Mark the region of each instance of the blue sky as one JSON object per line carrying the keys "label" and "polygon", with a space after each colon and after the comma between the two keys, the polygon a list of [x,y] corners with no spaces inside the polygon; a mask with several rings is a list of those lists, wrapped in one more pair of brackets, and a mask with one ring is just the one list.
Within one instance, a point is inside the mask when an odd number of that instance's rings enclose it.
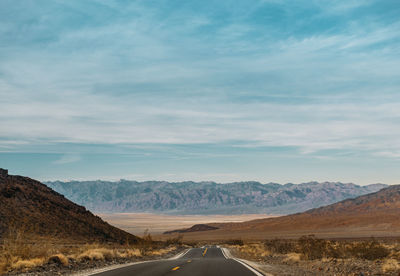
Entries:
{"label": "blue sky", "polygon": [[400,12],[399,0],[295,1],[270,0],[238,1],[70,1],[22,1],[2,0],[0,7],[0,167],[8,168],[11,173],[27,175],[42,180],[71,179],[202,180],[223,182],[247,180],[266,182],[341,181],[362,184],[381,182],[400,183]]}

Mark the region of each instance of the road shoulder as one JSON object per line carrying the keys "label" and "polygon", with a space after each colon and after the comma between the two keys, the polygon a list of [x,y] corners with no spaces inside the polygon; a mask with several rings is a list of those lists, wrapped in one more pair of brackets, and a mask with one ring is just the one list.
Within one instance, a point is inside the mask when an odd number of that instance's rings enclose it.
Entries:
{"label": "road shoulder", "polygon": [[222,248],[221,246],[221,249],[226,259],[232,259],[238,262],[243,265],[250,270],[256,275],[258,276],[262,275],[269,276],[274,276],[268,272],[267,269],[271,267],[271,266],[254,262],[252,261],[247,260],[238,258],[232,255],[232,254],[228,248]]}

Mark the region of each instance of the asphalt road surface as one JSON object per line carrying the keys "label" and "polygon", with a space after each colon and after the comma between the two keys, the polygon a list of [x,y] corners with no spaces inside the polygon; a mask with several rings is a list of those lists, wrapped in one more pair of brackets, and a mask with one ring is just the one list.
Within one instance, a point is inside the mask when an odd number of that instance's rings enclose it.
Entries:
{"label": "asphalt road surface", "polygon": [[135,275],[144,276],[198,276],[202,275],[211,276],[249,276],[262,275],[250,267],[235,260],[226,257],[221,249],[216,247],[192,248],[182,256],[176,259],[154,261],[136,264],[96,274],[93,275],[98,276],[131,276]]}

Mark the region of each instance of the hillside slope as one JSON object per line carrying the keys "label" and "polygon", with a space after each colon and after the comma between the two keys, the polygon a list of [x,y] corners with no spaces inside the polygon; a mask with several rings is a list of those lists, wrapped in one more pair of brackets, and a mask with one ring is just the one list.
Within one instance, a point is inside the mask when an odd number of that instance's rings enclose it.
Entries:
{"label": "hillside slope", "polygon": [[[274,218],[262,219],[239,223],[225,223],[209,224],[209,225],[220,229],[211,231],[195,233],[190,237],[198,239],[239,238],[237,237],[248,238],[297,237],[302,235],[315,234],[322,237],[358,237],[381,236],[400,236],[400,185],[392,185],[377,192],[365,195],[352,199],[348,199],[334,204],[291,215]],[[191,235],[190,232],[185,235]]]}
{"label": "hillside slope", "polygon": [[133,243],[138,241],[137,237],[110,225],[81,206],[75,204],[56,192],[39,182],[29,178],[20,176],[8,175],[8,170],[0,169],[0,238],[7,234],[7,230],[16,231],[21,228],[27,233],[34,235],[55,237],[59,239],[88,242],[91,241],[102,241],[123,243],[127,241]]}
{"label": "hillside slope", "polygon": [[150,181],[143,182],[122,180],[116,182],[98,181],[44,182],[50,187],[73,201],[83,205],[92,211],[99,213],[108,212],[141,212],[187,214],[229,214],[252,213],[287,214],[298,212],[330,204],[345,199],[377,191],[387,185],[379,184],[360,186],[350,183],[328,182],[321,183],[313,182],[298,184],[288,184],[282,185],[274,183],[264,184],[257,182],[244,182],[221,184],[210,182],[181,182],[177,183]]}
{"label": "hillside slope", "polygon": [[252,229],[269,230],[274,229],[278,230],[305,229],[315,230],[352,227],[381,227],[388,230],[400,230],[400,185],[393,185],[380,191],[358,197],[353,199],[349,199],[330,205],[310,210],[305,212],[292,215],[275,218],[251,221],[242,225],[236,225],[234,229],[241,229],[244,225],[246,228],[250,225]]}

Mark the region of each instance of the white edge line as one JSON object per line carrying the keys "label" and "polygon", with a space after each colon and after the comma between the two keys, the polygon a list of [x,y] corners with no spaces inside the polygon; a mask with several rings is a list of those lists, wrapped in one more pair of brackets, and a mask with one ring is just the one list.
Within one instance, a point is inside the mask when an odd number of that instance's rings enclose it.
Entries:
{"label": "white edge line", "polygon": [[230,254],[229,250],[225,248],[221,248],[221,250],[223,254],[226,259],[232,259],[241,264],[254,273],[255,275],[259,276],[263,276],[265,275],[261,273],[246,263],[245,262],[245,261],[234,257]]}
{"label": "white edge line", "polygon": [[172,257],[167,259],[168,260],[175,260],[181,258],[188,253],[191,249],[191,248],[184,250],[183,252],[179,253],[176,255]]}
{"label": "white edge line", "polygon": [[232,259],[238,262],[254,273],[255,275],[260,276],[265,276],[262,274],[258,271],[249,265],[247,264],[243,261],[239,259],[235,258]]}
{"label": "white edge line", "polygon": [[226,258],[224,259],[229,259],[227,255],[225,253],[225,248],[221,248],[221,250],[223,254],[223,256]]}
{"label": "white edge line", "polygon": [[89,272],[82,271],[70,275],[75,276],[87,276],[94,275],[100,273],[109,271],[122,268],[139,264],[152,262],[161,261],[159,260],[150,260],[146,261],[142,261],[129,263],[123,264],[113,265],[98,269],[93,270]]}

